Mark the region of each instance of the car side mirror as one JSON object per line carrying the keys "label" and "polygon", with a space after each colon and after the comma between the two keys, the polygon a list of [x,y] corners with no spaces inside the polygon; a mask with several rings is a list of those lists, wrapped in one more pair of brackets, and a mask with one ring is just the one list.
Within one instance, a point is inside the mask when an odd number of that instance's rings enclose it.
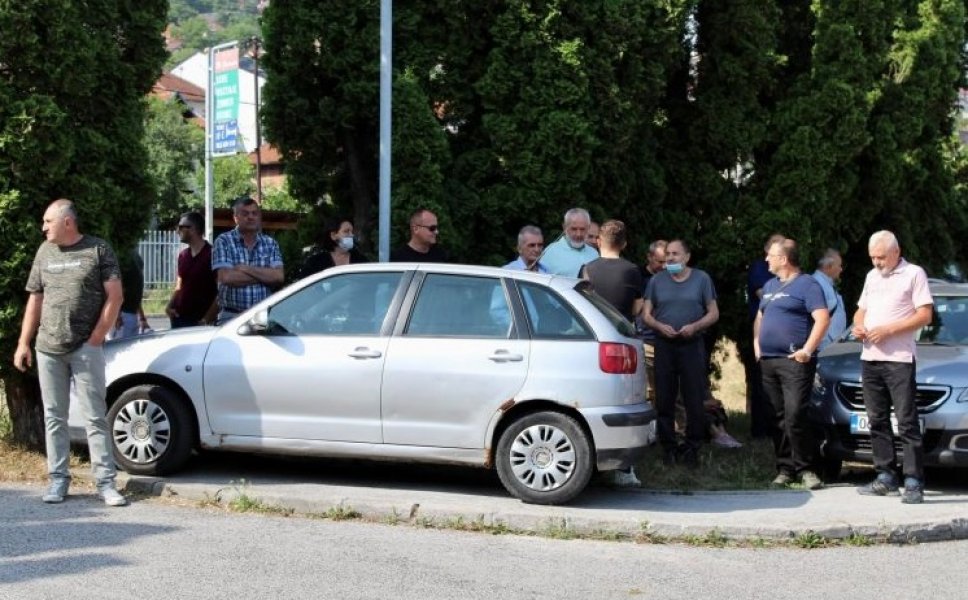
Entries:
{"label": "car side mirror", "polygon": [[254,335],[262,335],[268,331],[268,310],[261,310],[255,314],[247,321],[241,325],[237,331],[238,334],[243,336]]}

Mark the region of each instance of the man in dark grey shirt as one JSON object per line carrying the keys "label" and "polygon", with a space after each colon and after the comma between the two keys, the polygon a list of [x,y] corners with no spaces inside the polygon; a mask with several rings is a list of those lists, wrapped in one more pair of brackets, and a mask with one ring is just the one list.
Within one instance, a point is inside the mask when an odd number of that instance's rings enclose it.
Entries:
{"label": "man in dark grey shirt", "polygon": [[117,259],[111,247],[104,240],[79,233],[73,201],[60,199],[53,202],[44,213],[43,229],[47,240],[37,251],[26,288],[29,295],[14,361],[15,367],[23,371],[32,366],[31,341],[36,333],[37,365],[45,415],[46,439],[50,484],[42,499],[49,504],[64,501],[70,483],[68,413],[73,381],[79,409],[86,422],[90,457],[99,495],[108,506],[123,506],[128,502],[115,488],[116,468],[112,456],[110,438],[105,416],[105,361],[102,347],[107,333],[116,322],[122,299],[122,287]]}
{"label": "man in dark grey shirt", "polygon": [[[719,316],[715,290],[711,278],[705,272],[688,266],[690,255],[688,246],[682,240],[673,240],[666,246],[666,269],[656,274],[647,285],[643,314],[644,323],[656,332],[655,359],[657,408],[659,416],[657,433],[665,453],[664,462],[669,465],[681,459],[687,466],[698,466],[698,451],[705,434],[705,421],[703,404],[708,394],[705,348],[702,332],[715,323]],[[675,403],[680,391],[686,412],[686,440],[681,449],[676,447],[675,418]]]}

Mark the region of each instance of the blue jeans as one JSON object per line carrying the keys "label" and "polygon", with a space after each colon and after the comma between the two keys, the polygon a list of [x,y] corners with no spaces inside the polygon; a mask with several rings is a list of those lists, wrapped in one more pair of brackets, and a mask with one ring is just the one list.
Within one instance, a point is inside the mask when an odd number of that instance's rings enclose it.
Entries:
{"label": "blue jeans", "polygon": [[915,363],[864,360],[862,364],[862,381],[864,402],[869,421],[874,465],[878,472],[888,473],[894,476],[897,468],[897,458],[894,443],[894,435],[890,419],[892,404],[898,424],[898,433],[903,449],[903,475],[923,482],[923,445],[916,400]]}
{"label": "blue jeans", "polygon": [[50,354],[37,351],[37,364],[45,417],[45,437],[49,475],[52,482],[69,482],[71,478],[69,469],[70,443],[68,424],[69,407],[72,395],[85,422],[92,469],[98,488],[113,486],[116,475],[116,468],[111,451],[110,436],[105,416],[106,412],[105,363],[103,347],[86,344],[67,354]]}

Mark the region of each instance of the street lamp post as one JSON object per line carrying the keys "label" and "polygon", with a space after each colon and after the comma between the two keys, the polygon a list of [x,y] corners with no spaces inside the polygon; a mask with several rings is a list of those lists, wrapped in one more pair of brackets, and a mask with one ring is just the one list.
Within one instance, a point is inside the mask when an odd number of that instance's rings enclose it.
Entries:
{"label": "street lamp post", "polygon": [[257,197],[261,205],[263,199],[262,194],[261,130],[259,116],[260,107],[259,70],[259,57],[261,40],[257,35],[245,40],[244,44],[251,53],[254,63],[254,99],[255,133],[256,179],[257,189]]}

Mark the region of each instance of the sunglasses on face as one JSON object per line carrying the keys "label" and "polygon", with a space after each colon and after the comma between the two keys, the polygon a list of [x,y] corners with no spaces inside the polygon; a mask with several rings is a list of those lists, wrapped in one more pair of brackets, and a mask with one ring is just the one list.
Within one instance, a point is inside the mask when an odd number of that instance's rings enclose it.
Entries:
{"label": "sunglasses on face", "polygon": [[434,233],[437,233],[439,229],[437,225],[429,225],[431,226],[423,225],[418,225],[416,226],[425,228]]}

